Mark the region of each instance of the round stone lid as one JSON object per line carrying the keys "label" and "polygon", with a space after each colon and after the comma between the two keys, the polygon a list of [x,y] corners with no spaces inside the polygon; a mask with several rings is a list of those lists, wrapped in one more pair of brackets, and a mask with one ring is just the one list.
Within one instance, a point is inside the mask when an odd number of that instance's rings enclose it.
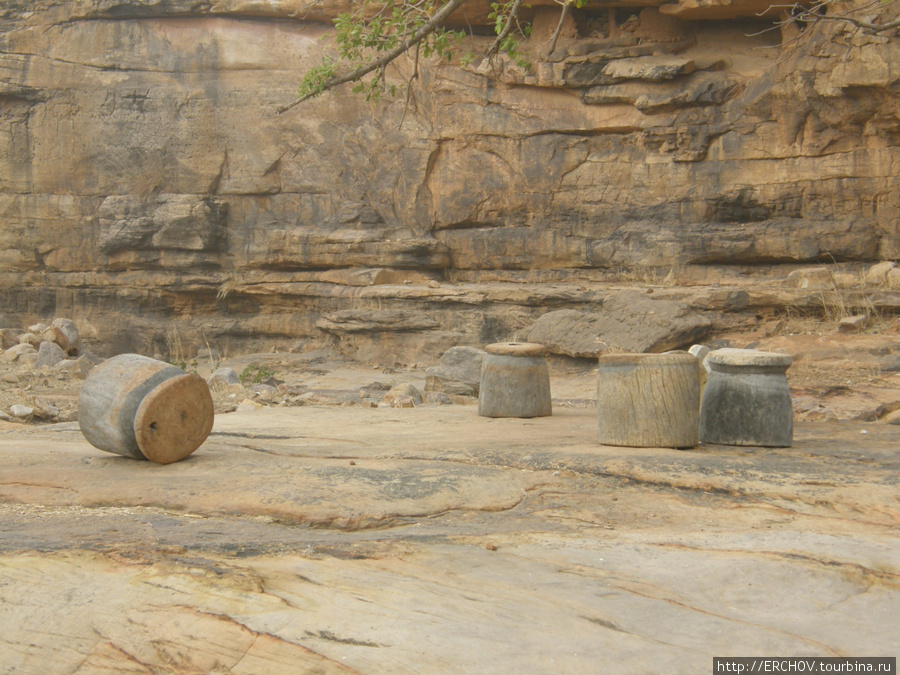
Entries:
{"label": "round stone lid", "polygon": [[543,345],[536,343],[511,342],[505,343],[496,343],[485,346],[485,351],[490,354],[498,355],[531,357],[542,356],[546,350]]}
{"label": "round stone lid", "polygon": [[706,359],[708,363],[732,366],[778,367],[787,368],[792,364],[791,355],[747,349],[723,348],[709,353]]}

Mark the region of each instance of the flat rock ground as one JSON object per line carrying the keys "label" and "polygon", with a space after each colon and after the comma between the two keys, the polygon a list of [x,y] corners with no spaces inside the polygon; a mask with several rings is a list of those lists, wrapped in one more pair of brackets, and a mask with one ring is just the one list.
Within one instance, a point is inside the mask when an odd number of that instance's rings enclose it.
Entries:
{"label": "flat rock ground", "polygon": [[[358,672],[371,673],[690,673],[711,672],[713,656],[888,656],[900,653],[899,427],[883,422],[900,397],[895,375],[867,366],[861,354],[892,355],[896,334],[856,337],[857,352],[850,356],[841,336],[774,338],[759,346],[794,350],[797,421],[792,449],[704,446],[686,451],[598,446],[593,398],[594,371],[574,364],[554,363],[554,416],[529,420],[480,418],[473,405],[368,408],[347,403],[373,384],[424,383],[423,371],[387,371],[330,360],[321,353],[234,358],[228,366],[265,365],[295,389],[278,405],[245,405],[218,417],[208,442],[183,462],[164,466],[108,455],[89,446],[73,421],[46,425],[0,423],[0,673],[227,673]],[[31,394],[53,392],[61,409],[67,404],[65,387],[31,377]],[[233,409],[238,396],[216,398],[220,410]]]}

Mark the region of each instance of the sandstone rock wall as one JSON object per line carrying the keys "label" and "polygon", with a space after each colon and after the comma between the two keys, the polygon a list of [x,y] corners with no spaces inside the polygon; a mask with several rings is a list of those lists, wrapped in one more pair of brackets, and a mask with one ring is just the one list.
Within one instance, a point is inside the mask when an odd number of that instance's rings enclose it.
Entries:
{"label": "sandstone rock wall", "polygon": [[[339,0],[313,4],[299,0],[11,0],[0,9],[0,310],[12,317],[73,316],[87,338],[117,349],[161,350],[173,324],[190,340],[288,340],[340,334],[340,312],[421,312],[416,328],[389,334],[441,333],[432,350],[511,337],[547,310],[595,306],[600,292],[579,290],[606,270],[873,260],[900,257],[898,170],[900,166],[900,41],[828,24],[786,47],[759,2],[685,1],[615,8],[587,5],[550,55],[536,37],[529,72],[509,64],[489,76],[485,66],[423,64],[410,95],[372,105],[341,90],[279,114],[293,98],[300,75],[328,49],[328,20],[346,6]],[[467,287],[487,276],[496,281],[550,280],[571,282],[560,291]],[[535,35],[547,36],[555,24],[555,9],[534,9]],[[398,82],[412,70],[405,61],[389,75]],[[485,7],[472,5],[468,21],[485,17]]]}

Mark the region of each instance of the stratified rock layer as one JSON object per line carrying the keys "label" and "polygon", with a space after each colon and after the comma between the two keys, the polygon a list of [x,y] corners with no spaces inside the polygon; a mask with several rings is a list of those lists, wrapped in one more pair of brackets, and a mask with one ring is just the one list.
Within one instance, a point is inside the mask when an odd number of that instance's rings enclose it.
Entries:
{"label": "stratified rock layer", "polygon": [[[550,309],[585,309],[576,302],[504,299],[475,311],[425,282],[507,279],[565,271],[574,283],[598,270],[875,260],[900,256],[900,195],[897,191],[900,42],[889,33],[871,37],[842,24],[825,24],[784,48],[762,3],[687,0],[631,10],[586,6],[549,55],[535,38],[530,68],[422,63],[410,95],[372,105],[342,89],[279,114],[294,98],[299,77],[329,49],[327,21],[347,7],[339,0],[313,5],[295,0],[222,0],[210,3],[138,0],[12,0],[0,12],[0,310],[11,318],[71,315],[88,341],[103,342],[110,351],[163,351],[168,327],[185,331],[188,342],[347,336],[346,312],[424,312],[441,337],[429,351],[507,339]],[[413,300],[404,289],[376,297],[362,291],[405,281],[429,290]],[[535,35],[549,36],[556,22],[552,7],[534,9]],[[475,4],[460,22],[486,23],[487,5]],[[387,74],[396,83],[413,71],[403,60]],[[384,273],[355,274],[356,267]]]}

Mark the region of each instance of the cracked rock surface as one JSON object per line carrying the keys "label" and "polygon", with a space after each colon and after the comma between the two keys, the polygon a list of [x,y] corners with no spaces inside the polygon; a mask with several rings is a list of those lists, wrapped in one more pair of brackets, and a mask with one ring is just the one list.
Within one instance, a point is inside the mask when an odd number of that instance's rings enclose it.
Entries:
{"label": "cracked rock surface", "polygon": [[0,673],[89,672],[179,673],[400,672],[531,672],[597,672],[600,663],[621,672],[705,672],[715,656],[756,654],[854,656],[897,652],[896,618],[900,603],[900,571],[897,427],[886,424],[799,422],[792,449],[704,446],[688,451],[597,446],[594,408],[557,406],[553,416],[529,420],[478,418],[473,406],[426,406],[408,409],[312,406],[278,407],[219,415],[209,441],[183,462],[162,466],[104,454],[87,445],[73,423],[37,427],[6,424],[0,433]]}

